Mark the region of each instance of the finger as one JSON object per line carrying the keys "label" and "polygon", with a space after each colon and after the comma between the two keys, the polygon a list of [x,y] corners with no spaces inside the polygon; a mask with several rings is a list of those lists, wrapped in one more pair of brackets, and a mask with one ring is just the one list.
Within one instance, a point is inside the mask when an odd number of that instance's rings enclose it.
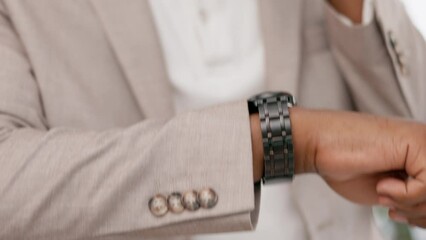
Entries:
{"label": "finger", "polygon": [[426,185],[421,181],[415,178],[409,178],[405,180],[401,180],[396,178],[386,178],[379,181],[376,188],[378,194],[384,196],[389,196],[393,200],[399,204],[406,205],[415,205],[421,203],[426,200]]}
{"label": "finger", "polygon": [[388,214],[390,219],[391,219],[396,222],[401,223],[407,224],[409,221],[409,219],[405,216],[393,210],[389,210]]}
{"label": "finger", "polygon": [[382,206],[387,208],[392,209],[399,207],[400,204],[397,203],[390,198],[391,197],[385,196],[380,196],[379,194],[378,199],[378,204]]}
{"label": "finger", "polygon": [[401,208],[397,207],[395,208],[391,208],[389,211],[389,213],[393,213],[404,217],[409,219],[422,218],[426,218],[426,204],[424,203],[420,204],[415,206],[416,207],[407,208],[405,207]]}
{"label": "finger", "polygon": [[389,218],[396,222],[404,224],[408,224],[412,226],[418,226],[416,227],[426,228],[426,217],[424,218],[406,218],[406,217],[393,212],[389,212]]}
{"label": "finger", "polygon": [[408,219],[407,223],[413,226],[416,226],[422,228],[426,228],[426,218],[419,218],[415,219]]}
{"label": "finger", "polygon": [[426,206],[426,202],[423,202],[419,204],[411,205],[403,204],[396,202],[389,197],[387,196],[379,196],[378,199],[378,204],[382,206],[390,209],[394,209],[402,212],[421,211],[423,211],[423,206]]}

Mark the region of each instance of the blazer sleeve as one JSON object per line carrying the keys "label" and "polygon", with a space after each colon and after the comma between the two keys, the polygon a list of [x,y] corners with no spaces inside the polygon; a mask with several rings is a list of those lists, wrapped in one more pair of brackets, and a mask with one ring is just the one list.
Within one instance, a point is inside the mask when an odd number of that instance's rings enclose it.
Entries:
{"label": "blazer sleeve", "polygon": [[333,8],[326,4],[326,24],[333,55],[347,83],[357,109],[363,111],[390,116],[394,115],[414,118],[422,121],[426,120],[426,110],[423,106],[426,102],[426,67],[426,46],[423,38],[411,21],[402,3],[397,0],[374,0],[373,3],[375,19],[366,25],[349,26],[341,21]]}
{"label": "blazer sleeve", "polygon": [[[252,164],[250,127],[246,100],[183,114],[169,119],[148,119],[127,128],[97,131],[63,128],[51,128],[43,113],[43,98],[38,88],[31,64],[4,8],[0,3],[0,239],[80,239],[127,236],[153,236],[248,230],[254,227],[256,217]],[[158,194],[168,195],[173,192],[183,192],[202,189],[206,187],[214,189],[220,199],[213,209],[200,209],[194,212],[186,211],[180,214],[167,213],[164,217],[153,217],[148,206],[150,198]]]}

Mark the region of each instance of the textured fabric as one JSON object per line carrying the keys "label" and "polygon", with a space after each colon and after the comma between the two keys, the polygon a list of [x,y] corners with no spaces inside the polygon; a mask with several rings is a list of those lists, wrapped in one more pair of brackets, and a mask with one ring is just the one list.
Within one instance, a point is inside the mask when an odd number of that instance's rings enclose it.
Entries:
{"label": "textured fabric", "polygon": [[[120,234],[142,231],[139,235],[149,235],[146,230],[191,220],[220,217],[220,224],[199,223],[199,228],[180,226],[182,232],[200,232],[253,229],[250,213],[255,208],[250,133],[246,100],[173,117],[163,117],[173,115],[173,109],[162,104],[163,99],[170,100],[160,82],[162,73],[152,73],[153,79],[145,79],[162,90],[158,95],[143,95],[143,101],[157,109],[157,114],[143,111],[138,105],[135,95],[141,95],[138,88],[130,88],[126,76],[135,73],[131,70],[123,74],[120,64],[125,63],[127,68],[143,68],[144,64],[156,60],[144,54],[144,48],[140,49],[144,60],[134,59],[118,60],[90,1],[42,2],[11,1],[1,2],[0,47],[1,66],[0,71],[0,108],[1,138],[0,151],[1,171],[0,178],[1,200],[0,207],[0,239],[69,239]],[[210,187],[216,189],[220,199],[213,211],[204,210],[178,215],[169,214],[162,218],[153,217],[148,208],[148,200],[157,193],[168,194],[175,191],[183,191]],[[102,0],[101,6],[124,6],[126,15],[152,18],[141,10],[149,13],[147,2],[133,0],[134,5],[107,3]],[[161,229],[163,234],[177,233],[180,231]],[[137,9],[137,14],[132,15],[132,8]],[[150,75],[137,75],[142,79]],[[157,67],[143,71],[155,71]]]}
{"label": "textured fabric", "polygon": [[[197,233],[235,231],[253,228],[257,218],[259,190],[253,186],[249,122],[245,100],[174,116],[170,87],[167,79],[162,52],[147,0],[87,0],[65,1],[41,0],[37,1],[3,0],[0,4],[0,163],[0,239],[135,239]],[[404,11],[396,0],[376,1],[377,24],[353,29],[343,25],[332,13],[326,11],[326,32],[321,2],[312,0],[259,1],[261,25],[265,47],[265,73],[267,89],[297,92],[303,106],[338,108],[350,108],[353,100],[357,109],[387,115],[424,116],[424,89],[424,42],[414,29]],[[377,232],[371,222],[370,209],[351,204],[334,194],[318,177],[300,176],[292,186],[294,200],[305,223],[305,229],[309,239],[378,239]],[[219,196],[218,204],[213,210],[154,218],[149,212],[148,199],[155,194],[207,187],[213,187]],[[401,73],[393,51],[388,42],[387,31],[393,31],[403,50],[410,52],[408,76]],[[369,56],[360,55],[364,50]]]}

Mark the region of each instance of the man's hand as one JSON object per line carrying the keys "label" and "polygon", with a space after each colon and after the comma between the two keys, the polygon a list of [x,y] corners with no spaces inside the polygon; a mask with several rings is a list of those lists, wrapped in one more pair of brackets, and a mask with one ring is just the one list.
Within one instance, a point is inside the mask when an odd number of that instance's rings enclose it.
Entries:
{"label": "man's hand", "polygon": [[346,16],[350,19],[356,24],[362,23],[363,7],[364,0],[329,0],[329,2],[337,11]]}
{"label": "man's hand", "polygon": [[[402,120],[384,118],[360,113],[310,110],[294,107],[290,109],[295,157],[295,170],[296,174],[307,173],[316,173],[323,177],[332,189],[342,196],[356,203],[369,205],[380,204],[391,208],[390,217],[398,221],[408,222],[416,226],[426,227],[426,125]],[[255,181],[259,180],[263,172],[263,149],[258,117],[252,114],[251,118],[254,174]]]}
{"label": "man's hand", "polygon": [[291,108],[292,127],[297,173],[315,172],[322,176],[332,189],[344,197],[356,203],[372,205],[378,203],[391,207],[390,217],[400,221],[407,220],[410,224],[426,227],[426,125],[407,121],[390,119],[364,114],[345,112],[307,110],[299,108]]}

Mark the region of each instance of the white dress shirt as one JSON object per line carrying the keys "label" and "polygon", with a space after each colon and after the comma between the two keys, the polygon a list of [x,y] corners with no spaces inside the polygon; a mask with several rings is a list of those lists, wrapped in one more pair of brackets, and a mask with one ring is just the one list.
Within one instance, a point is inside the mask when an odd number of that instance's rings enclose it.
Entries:
{"label": "white dress shirt", "polygon": [[[175,109],[178,113],[184,111],[235,100],[245,99],[264,90],[264,48],[260,31],[257,0],[149,0],[162,45],[169,78],[173,87]],[[289,184],[263,187],[258,226],[255,232],[221,234],[210,236],[197,236],[193,239],[236,240],[280,239],[299,240],[308,239],[302,218],[299,214],[292,198]],[[366,21],[371,21],[372,11],[363,11],[367,13]],[[349,20],[342,17],[342,21],[351,24]]]}
{"label": "white dress shirt", "polygon": [[263,56],[263,46],[259,31],[256,0],[182,0],[178,1],[162,0],[152,0],[151,5],[164,52],[166,65],[174,91],[175,107],[178,112],[249,97],[251,94],[261,91],[263,86],[264,65]]}

